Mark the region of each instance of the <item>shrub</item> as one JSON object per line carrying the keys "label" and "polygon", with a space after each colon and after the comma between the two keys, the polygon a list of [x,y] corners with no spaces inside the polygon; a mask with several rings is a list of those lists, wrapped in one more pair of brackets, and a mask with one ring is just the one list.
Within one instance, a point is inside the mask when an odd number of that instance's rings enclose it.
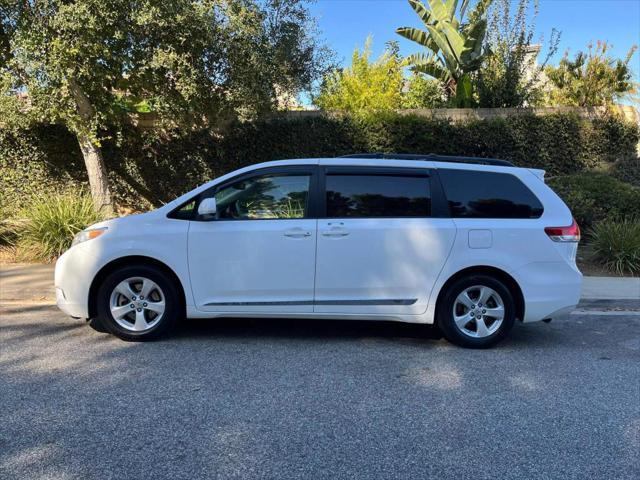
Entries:
{"label": "shrub", "polygon": [[75,138],[63,127],[55,125],[39,125],[27,130],[12,130],[0,128],[0,201],[4,218],[15,217],[31,198],[38,195],[44,184],[50,192],[61,192],[71,186],[76,186],[88,181],[81,154]]}
{"label": "shrub", "polygon": [[640,218],[640,189],[604,173],[589,172],[565,176],[550,180],[549,184],[570,208],[579,225],[584,228],[588,229],[604,219],[615,220],[627,218]]}
{"label": "shrub", "polygon": [[18,232],[18,241],[20,246],[29,250],[36,257],[45,260],[49,260],[58,256],[70,247],[74,235],[88,226],[104,218],[95,211],[91,197],[82,193],[68,193],[49,196],[37,196],[25,207],[20,211],[24,221]]}
{"label": "shrub", "polygon": [[640,157],[629,157],[622,159],[615,163],[613,171],[613,175],[620,180],[627,182],[637,187],[640,187]]}
{"label": "shrub", "polygon": [[13,245],[16,241],[18,236],[19,222],[14,219],[6,218],[0,218],[0,246]]}
{"label": "shrub", "polygon": [[637,145],[640,140],[639,135],[639,130],[636,124],[626,121],[615,115],[599,118],[595,118],[590,124],[593,128],[593,132],[589,137],[589,141],[593,142],[592,148],[599,151],[600,161],[612,163],[621,160],[637,157]]}
{"label": "shrub", "polygon": [[3,203],[0,196],[0,246],[4,245],[8,245],[12,244],[16,237],[16,234],[14,222],[7,214],[6,208]]}
{"label": "shrub", "polygon": [[640,219],[626,219],[619,221],[605,221],[598,223],[592,231],[590,245],[595,258],[607,268],[619,274],[629,273],[636,274],[640,273]]}

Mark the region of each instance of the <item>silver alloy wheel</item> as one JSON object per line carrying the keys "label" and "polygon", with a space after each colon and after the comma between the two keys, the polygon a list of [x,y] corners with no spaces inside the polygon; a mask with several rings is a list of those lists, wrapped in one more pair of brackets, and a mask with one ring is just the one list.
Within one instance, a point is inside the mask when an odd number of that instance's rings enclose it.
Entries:
{"label": "silver alloy wheel", "polygon": [[500,327],[503,321],[505,313],[504,304],[502,299],[498,293],[489,287],[481,285],[476,285],[465,289],[458,295],[453,305],[453,316],[455,324],[462,333],[470,337],[477,338],[485,338],[495,333]]}
{"label": "silver alloy wheel", "polygon": [[110,309],[113,319],[123,328],[130,331],[141,332],[151,329],[161,321],[165,310],[165,297],[160,287],[150,279],[142,277],[131,277],[119,283],[112,292],[110,298]]}

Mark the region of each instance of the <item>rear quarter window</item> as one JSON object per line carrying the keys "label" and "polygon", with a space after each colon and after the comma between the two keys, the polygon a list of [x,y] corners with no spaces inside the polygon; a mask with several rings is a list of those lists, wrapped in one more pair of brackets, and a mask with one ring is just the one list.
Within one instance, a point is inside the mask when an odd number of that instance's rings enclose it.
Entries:
{"label": "rear quarter window", "polygon": [[540,201],[524,183],[514,175],[506,173],[488,172],[470,170],[438,169],[451,214],[455,218],[511,218],[526,219],[539,218],[543,212],[543,207]]}

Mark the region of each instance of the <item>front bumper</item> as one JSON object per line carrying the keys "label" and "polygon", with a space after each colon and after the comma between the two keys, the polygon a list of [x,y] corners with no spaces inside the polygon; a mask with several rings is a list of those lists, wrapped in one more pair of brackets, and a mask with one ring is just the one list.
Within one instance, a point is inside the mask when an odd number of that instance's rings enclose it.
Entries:
{"label": "front bumper", "polygon": [[55,267],[54,280],[57,306],[65,313],[73,317],[88,318],[89,292],[97,267],[94,257],[81,244],[72,248],[59,257]]}
{"label": "front bumper", "polygon": [[82,304],[72,303],[66,300],[66,296],[62,288],[56,287],[56,301],[58,308],[68,315],[75,318],[86,318],[88,314],[87,309],[84,308]]}

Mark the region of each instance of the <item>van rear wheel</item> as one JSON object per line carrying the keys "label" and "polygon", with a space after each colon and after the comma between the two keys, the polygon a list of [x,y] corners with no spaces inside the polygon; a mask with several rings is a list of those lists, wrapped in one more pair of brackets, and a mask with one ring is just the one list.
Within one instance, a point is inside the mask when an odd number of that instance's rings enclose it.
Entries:
{"label": "van rear wheel", "polygon": [[444,293],[437,312],[437,324],[446,339],[457,345],[472,348],[489,348],[505,338],[515,323],[515,302],[509,289],[500,281],[493,277],[486,275],[471,275],[460,279],[451,284]]}

